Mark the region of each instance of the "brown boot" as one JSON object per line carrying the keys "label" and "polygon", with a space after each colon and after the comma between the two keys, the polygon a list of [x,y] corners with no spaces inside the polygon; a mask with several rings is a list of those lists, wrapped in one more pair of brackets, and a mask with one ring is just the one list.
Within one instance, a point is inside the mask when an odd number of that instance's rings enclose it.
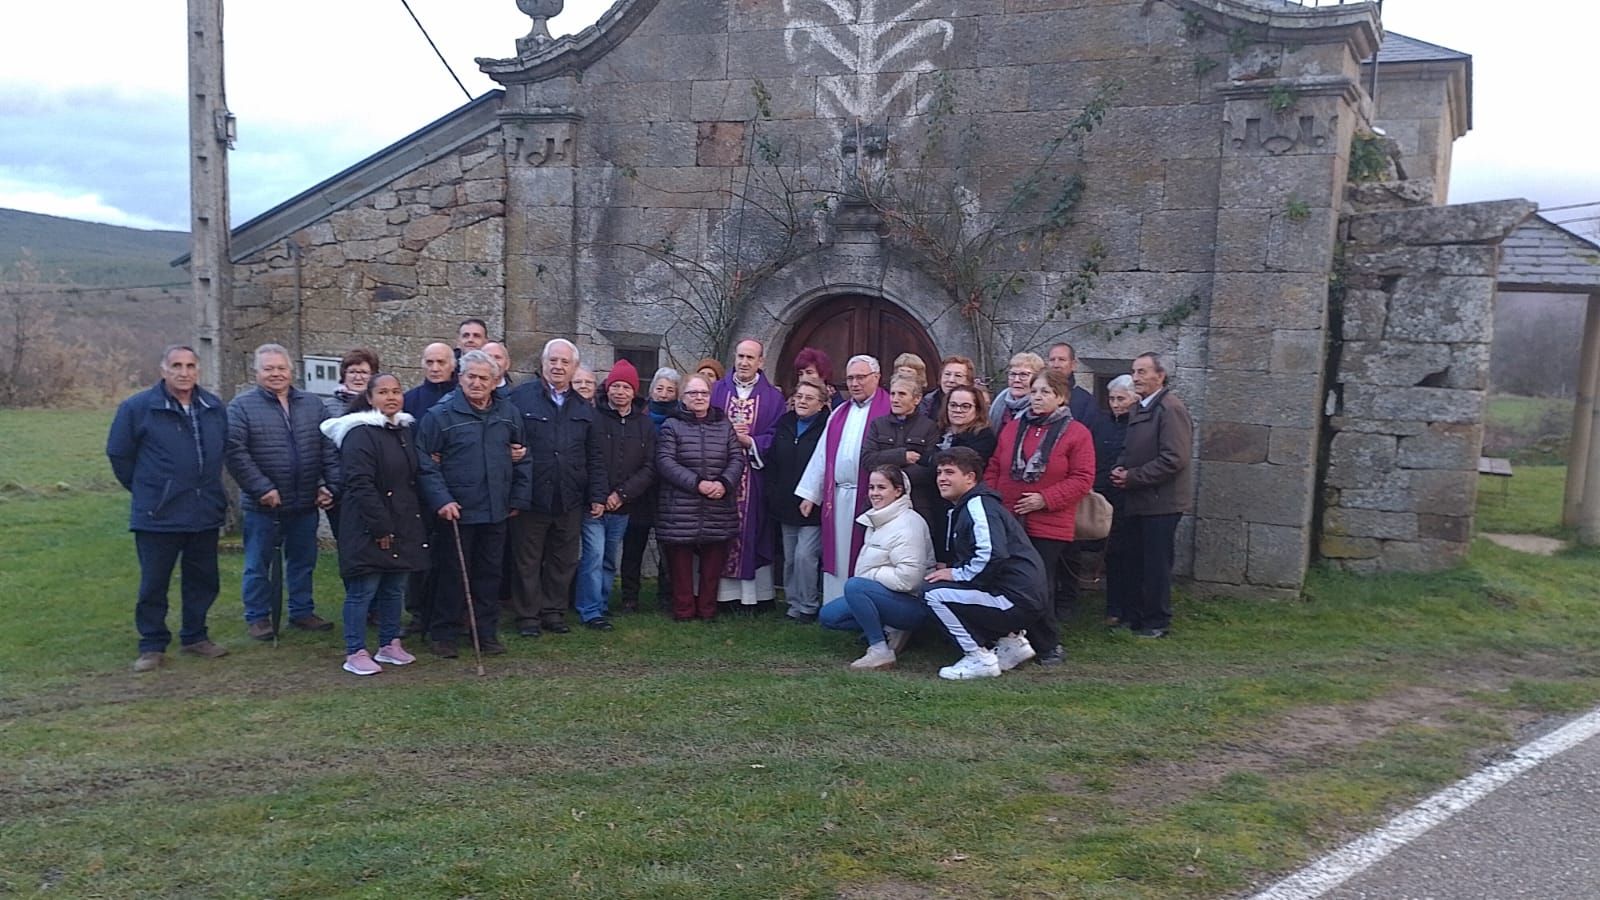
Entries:
{"label": "brown boot", "polygon": [[133,672],[140,673],[154,671],[164,664],[165,656],[164,652],[156,651],[141,652],[132,666]]}
{"label": "brown boot", "polygon": [[260,641],[271,641],[276,635],[270,619],[259,619],[248,623],[248,636],[252,639]]}
{"label": "brown boot", "polygon": [[292,627],[304,631],[330,631],[333,627],[332,623],[314,614],[298,618],[292,619],[290,623]]}
{"label": "brown boot", "polygon": [[208,658],[218,658],[228,655],[229,651],[224,647],[206,639],[194,643],[182,645],[180,652],[185,654]]}

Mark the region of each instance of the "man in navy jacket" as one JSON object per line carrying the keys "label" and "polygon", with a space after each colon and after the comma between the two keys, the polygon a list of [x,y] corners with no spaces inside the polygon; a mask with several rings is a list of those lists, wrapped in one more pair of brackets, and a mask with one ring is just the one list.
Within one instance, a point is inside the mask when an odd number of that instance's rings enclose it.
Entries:
{"label": "man in navy jacket", "polygon": [[180,651],[209,659],[226,655],[227,650],[208,639],[207,615],[219,591],[218,532],[224,521],[226,502],[221,477],[227,420],[221,399],[198,387],[198,355],[188,346],[172,346],[162,355],[162,381],[124,401],[117,410],[107,441],[107,453],[117,480],[131,492],[130,530],[134,533],[141,574],[135,618],[140,637],[134,672],[152,671],[162,665],[172,636],[167,627],[168,591],[174,566],[182,559]]}

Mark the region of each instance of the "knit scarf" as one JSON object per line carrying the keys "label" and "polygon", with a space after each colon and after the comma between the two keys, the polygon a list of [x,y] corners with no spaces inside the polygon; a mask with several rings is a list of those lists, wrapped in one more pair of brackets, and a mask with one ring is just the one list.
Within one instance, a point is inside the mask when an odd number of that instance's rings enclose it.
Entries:
{"label": "knit scarf", "polygon": [[[1051,452],[1060,435],[1073,420],[1069,406],[1064,403],[1054,412],[1041,418],[1028,414],[1019,419],[1010,474],[1013,480],[1028,483],[1036,483],[1042,478]],[[1024,439],[1028,428],[1042,427],[1047,430],[1031,456],[1024,459]]]}
{"label": "knit scarf", "polygon": [[1005,421],[1015,418],[1020,418],[1026,414],[1029,407],[1031,397],[1029,393],[1024,393],[1019,399],[1011,396],[1009,390],[1005,390],[1000,393],[997,401],[1005,411],[998,425],[995,426],[997,430],[1004,425]]}

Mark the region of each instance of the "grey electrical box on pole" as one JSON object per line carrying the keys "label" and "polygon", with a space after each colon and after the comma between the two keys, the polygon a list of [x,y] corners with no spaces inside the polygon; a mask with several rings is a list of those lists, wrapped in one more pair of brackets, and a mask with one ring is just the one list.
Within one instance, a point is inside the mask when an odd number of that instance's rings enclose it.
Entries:
{"label": "grey electrical box on pole", "polygon": [[228,173],[227,155],[235,139],[235,118],[227,111],[224,84],[223,25],[222,0],[188,0],[190,115],[189,119],[191,195],[191,279],[196,309],[196,343],[203,385],[227,399],[239,377],[224,352],[232,300],[232,265],[230,255]]}

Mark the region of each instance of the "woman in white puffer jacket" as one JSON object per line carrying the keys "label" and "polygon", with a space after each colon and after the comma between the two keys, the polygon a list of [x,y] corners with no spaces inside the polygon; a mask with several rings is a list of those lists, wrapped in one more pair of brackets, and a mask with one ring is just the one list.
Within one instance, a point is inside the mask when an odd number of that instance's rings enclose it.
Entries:
{"label": "woman in white puffer jacket", "polygon": [[847,580],[843,596],[829,601],[819,613],[818,623],[828,629],[862,631],[869,644],[866,654],[849,665],[853,669],[880,669],[892,667],[909,634],[930,614],[921,596],[925,576],[934,563],[934,552],[925,520],[912,509],[909,483],[899,466],[885,465],[872,469],[868,484],[869,509],[856,520],[867,528],[853,577]]}

